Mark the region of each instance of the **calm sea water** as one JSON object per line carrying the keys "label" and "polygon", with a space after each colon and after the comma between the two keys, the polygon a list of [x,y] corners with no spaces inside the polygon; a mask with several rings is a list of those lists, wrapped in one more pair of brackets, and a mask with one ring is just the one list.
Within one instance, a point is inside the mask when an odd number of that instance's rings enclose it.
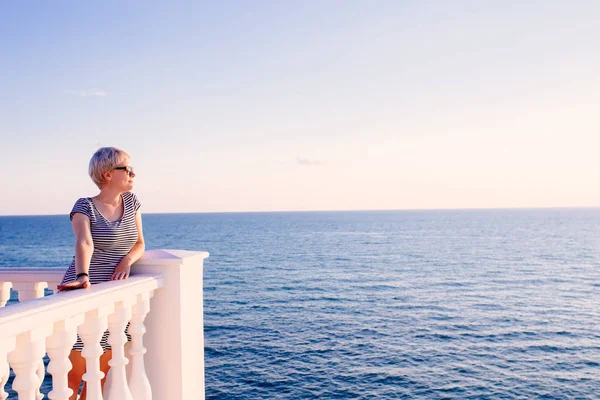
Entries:
{"label": "calm sea water", "polygon": [[[184,214],[144,215],[144,224],[147,247],[210,251],[205,267],[206,386],[208,399],[384,399],[392,398],[455,399],[589,399],[600,398],[600,209],[546,209],[522,210]],[[67,215],[39,217],[0,217],[0,266],[67,266],[72,256],[73,237]]]}

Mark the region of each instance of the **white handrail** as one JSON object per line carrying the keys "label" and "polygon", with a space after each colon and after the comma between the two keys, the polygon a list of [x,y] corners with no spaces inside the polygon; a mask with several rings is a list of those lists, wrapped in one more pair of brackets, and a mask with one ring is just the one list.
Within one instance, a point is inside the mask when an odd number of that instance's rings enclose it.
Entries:
{"label": "white handrail", "polygon": [[[67,357],[77,332],[82,339],[90,373],[83,377],[88,383],[88,398],[102,399],[98,382],[104,375],[97,368],[99,357],[97,340],[109,326],[111,334],[109,341],[113,347],[112,371],[108,377],[104,397],[128,397],[129,390],[135,399],[148,400],[152,398],[186,398],[204,399],[203,283],[203,261],[209,253],[174,250],[150,250],[132,268],[132,276],[126,280],[104,282],[84,290],[69,291],[43,297],[45,286],[53,288],[62,278],[65,268],[0,268],[0,306],[12,288],[18,290],[21,302],[0,309],[0,398],[4,398],[3,386],[7,377],[7,360],[13,368],[16,376],[13,387],[19,394],[19,398],[40,399],[38,374],[42,356],[46,351],[50,357],[48,369],[53,375],[54,388],[50,394],[52,399],[66,399],[71,391],[65,385],[66,374],[71,367]],[[129,332],[132,338],[131,349],[123,340],[123,327],[131,319]],[[125,368],[127,361],[129,357],[130,369]],[[125,383],[125,372],[129,379]]]}
{"label": "white handrail", "polygon": [[125,297],[151,291],[163,286],[161,276],[149,275],[137,275],[124,280],[106,282],[100,285],[93,285],[89,289],[64,292],[12,305],[8,307],[0,308],[0,338],[17,335],[43,325],[67,319],[74,316],[118,301],[122,301]]}
{"label": "white handrail", "polygon": [[[49,282],[60,282],[67,269],[66,267],[47,267],[43,268],[27,267],[0,267],[0,277],[4,276],[17,277],[16,281],[23,282],[38,282],[42,281]],[[0,278],[0,282],[4,279]]]}

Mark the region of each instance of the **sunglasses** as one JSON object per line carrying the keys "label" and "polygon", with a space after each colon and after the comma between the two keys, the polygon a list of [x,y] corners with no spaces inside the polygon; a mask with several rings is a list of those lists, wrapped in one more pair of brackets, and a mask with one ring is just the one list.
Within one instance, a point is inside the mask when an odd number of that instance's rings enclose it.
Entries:
{"label": "sunglasses", "polygon": [[126,166],[122,167],[117,167],[113,169],[118,170],[123,170],[127,172],[130,177],[133,177],[131,176],[135,175],[134,168],[131,166]]}

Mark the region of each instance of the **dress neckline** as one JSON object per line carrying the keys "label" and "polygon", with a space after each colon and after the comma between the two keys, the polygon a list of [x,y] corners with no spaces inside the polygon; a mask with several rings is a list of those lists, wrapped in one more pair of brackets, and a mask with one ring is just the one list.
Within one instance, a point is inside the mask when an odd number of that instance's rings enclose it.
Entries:
{"label": "dress neckline", "polygon": [[122,193],[121,195],[120,195],[123,206],[123,212],[121,216],[118,220],[112,221],[106,218],[99,210],[91,197],[87,197],[92,204],[97,213],[107,222],[111,224],[115,224],[121,222],[123,219],[127,210],[125,201]]}

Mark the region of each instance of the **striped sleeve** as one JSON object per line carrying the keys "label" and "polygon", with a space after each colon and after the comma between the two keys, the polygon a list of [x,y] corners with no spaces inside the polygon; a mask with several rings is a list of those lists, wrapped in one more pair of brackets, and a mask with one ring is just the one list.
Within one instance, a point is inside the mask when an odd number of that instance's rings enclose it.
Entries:
{"label": "striped sleeve", "polygon": [[72,209],[70,215],[70,220],[72,220],[75,213],[80,213],[85,215],[89,218],[91,219],[91,206],[88,200],[84,198],[80,198],[75,204]]}
{"label": "striped sleeve", "polygon": [[137,213],[137,211],[141,208],[141,204],[136,195],[132,193],[132,196],[134,208],[134,212]]}

